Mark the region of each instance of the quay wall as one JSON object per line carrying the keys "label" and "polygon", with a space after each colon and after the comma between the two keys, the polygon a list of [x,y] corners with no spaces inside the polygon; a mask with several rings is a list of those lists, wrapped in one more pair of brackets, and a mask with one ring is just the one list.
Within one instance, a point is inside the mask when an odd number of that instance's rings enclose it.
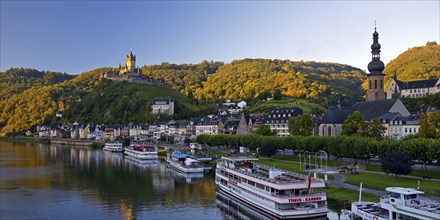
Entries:
{"label": "quay wall", "polygon": [[90,147],[93,143],[97,143],[97,141],[86,140],[82,140],[64,139],[50,139],[50,143],[52,144],[65,145],[72,145],[79,146]]}

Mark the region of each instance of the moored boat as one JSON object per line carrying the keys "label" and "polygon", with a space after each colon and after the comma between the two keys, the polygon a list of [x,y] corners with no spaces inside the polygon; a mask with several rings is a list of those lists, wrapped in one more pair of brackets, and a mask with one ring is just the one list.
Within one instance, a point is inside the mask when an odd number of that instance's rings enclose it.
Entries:
{"label": "moored boat", "polygon": [[124,152],[124,147],[123,149],[122,143],[114,142],[110,143],[105,143],[105,147],[104,145],[103,150],[113,152]]}
{"label": "moored boat", "polygon": [[132,145],[132,146],[125,148],[125,154],[132,157],[139,159],[145,160],[150,159],[156,159],[158,158],[158,154],[155,149],[155,148],[151,146],[139,145]]}
{"label": "moored boat", "polygon": [[397,219],[428,220],[440,219],[440,202],[433,201],[425,198],[420,198],[419,195],[425,193],[423,192],[412,188],[392,187],[388,187],[386,190],[387,194],[381,197],[379,203],[362,201],[352,203],[351,210],[352,219],[379,220]]}
{"label": "moored boat", "polygon": [[254,163],[259,159],[246,157],[222,157],[217,163],[215,181],[219,189],[239,200],[271,216],[282,219],[326,219],[328,211],[326,194],[322,193],[314,192],[314,189],[325,187],[325,182],[321,179],[317,179],[307,176]]}
{"label": "moored boat", "polygon": [[182,172],[187,173],[199,173],[204,172],[204,168],[202,164],[197,160],[193,159],[190,155],[183,153],[179,151],[175,151],[169,155],[166,160],[168,162],[169,166]]}

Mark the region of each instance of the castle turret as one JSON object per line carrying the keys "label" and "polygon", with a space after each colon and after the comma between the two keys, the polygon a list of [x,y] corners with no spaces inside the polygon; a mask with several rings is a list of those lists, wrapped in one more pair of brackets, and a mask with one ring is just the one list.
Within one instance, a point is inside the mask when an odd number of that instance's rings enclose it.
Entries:
{"label": "castle turret", "polygon": [[130,51],[128,55],[127,53],[126,60],[126,64],[127,72],[130,73],[134,73],[135,68],[136,56],[133,55],[131,51]]}
{"label": "castle turret", "polygon": [[373,34],[373,44],[371,45],[372,61],[368,65],[368,69],[370,73],[367,75],[368,85],[368,90],[366,96],[366,101],[386,100],[386,94],[384,91],[384,75],[382,72],[384,69],[384,63],[380,59],[381,46],[378,41],[378,34],[375,26],[375,31]]}

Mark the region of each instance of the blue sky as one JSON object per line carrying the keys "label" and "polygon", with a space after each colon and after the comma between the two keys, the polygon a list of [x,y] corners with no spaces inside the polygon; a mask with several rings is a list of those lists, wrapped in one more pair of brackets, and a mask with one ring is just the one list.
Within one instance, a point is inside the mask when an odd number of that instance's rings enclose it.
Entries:
{"label": "blue sky", "polygon": [[365,70],[371,58],[370,48],[375,19],[382,49],[381,58],[385,64],[409,48],[425,45],[427,41],[440,41],[440,1],[243,1],[58,1],[17,1],[1,0],[0,21],[0,70],[4,71],[12,67],[26,67],[77,74],[97,68],[124,64],[127,52],[131,49],[137,57],[137,65],[159,64],[163,62],[178,63],[198,63],[203,60],[210,60],[228,62],[238,59],[251,58],[261,58],[332,62],[348,64]]}

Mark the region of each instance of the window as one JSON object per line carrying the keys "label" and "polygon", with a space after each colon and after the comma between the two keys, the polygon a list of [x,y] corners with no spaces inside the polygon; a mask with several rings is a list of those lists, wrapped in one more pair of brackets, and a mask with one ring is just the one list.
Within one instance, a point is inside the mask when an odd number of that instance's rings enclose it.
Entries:
{"label": "window", "polygon": [[383,80],[380,80],[380,88],[383,88]]}
{"label": "window", "polygon": [[375,80],[374,83],[374,88],[377,89],[377,80]]}
{"label": "window", "polygon": [[369,89],[372,89],[372,83],[370,79],[369,84]]}
{"label": "window", "polygon": [[331,127],[329,125],[328,130],[328,136],[331,136]]}
{"label": "window", "polygon": [[408,131],[407,127],[406,129],[405,127],[405,133],[409,132]]}

